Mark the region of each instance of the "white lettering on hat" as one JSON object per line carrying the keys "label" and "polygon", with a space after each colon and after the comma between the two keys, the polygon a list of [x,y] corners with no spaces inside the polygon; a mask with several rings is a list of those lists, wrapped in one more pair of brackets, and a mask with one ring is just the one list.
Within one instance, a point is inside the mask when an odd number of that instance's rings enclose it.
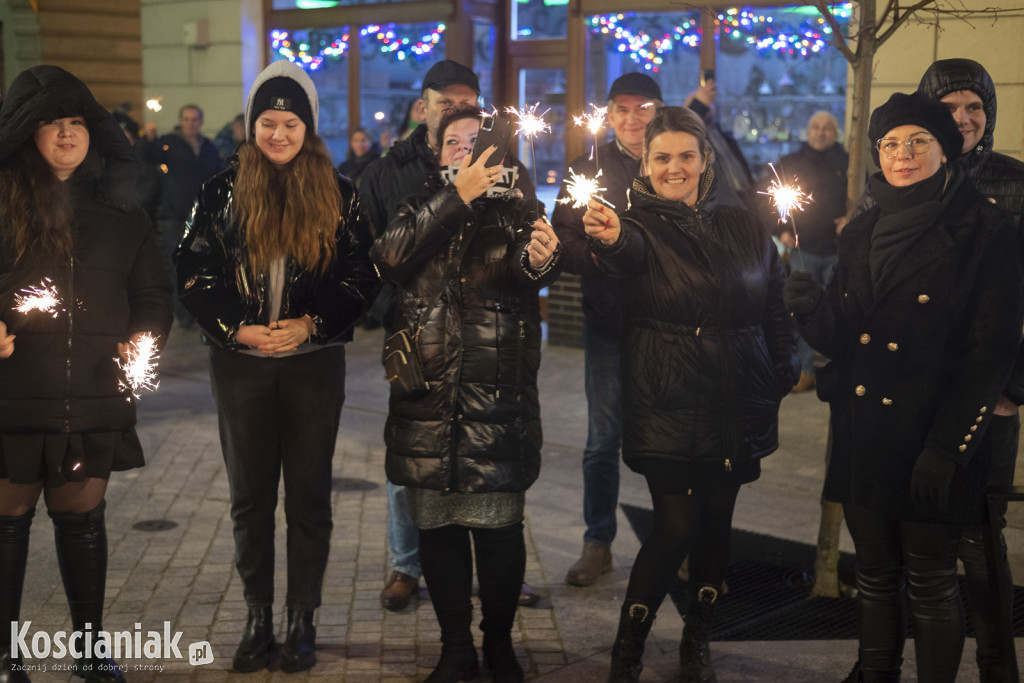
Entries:
{"label": "white lettering on hat", "polygon": [[273,103],[272,108],[283,111],[290,110],[290,99],[282,97],[278,97],[273,99]]}

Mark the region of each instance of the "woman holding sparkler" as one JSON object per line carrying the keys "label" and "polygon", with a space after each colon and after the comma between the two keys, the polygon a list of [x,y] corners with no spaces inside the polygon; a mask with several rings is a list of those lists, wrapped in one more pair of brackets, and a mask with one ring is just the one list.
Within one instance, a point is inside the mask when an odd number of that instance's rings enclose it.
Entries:
{"label": "woman holding sparkler", "polygon": [[778,404],[798,376],[795,329],[782,303],[784,269],[769,234],[754,215],[739,207],[717,206],[712,147],[700,118],[687,108],[660,107],[645,132],[642,176],[633,181],[630,209],[620,215],[593,199],[583,220],[599,265],[612,276],[623,278],[625,325],[622,347],[624,425],[623,462],[646,477],[653,502],[655,524],[634,562],[612,654],[610,683],[638,681],[645,641],[656,613],[684,557],[689,554],[689,580],[685,626],[680,647],[682,682],[715,681],[708,644],[714,606],[726,572],[732,514],[740,485],[758,479],[761,459],[777,449]]}
{"label": "woman holding sparkler", "polygon": [[[31,522],[41,492],[54,525],[57,556],[75,630],[95,644],[102,625],[107,556],[104,497],[110,473],[145,465],[135,428],[136,412],[116,359],[127,360],[130,347],[151,334],[165,339],[172,321],[170,290],[162,274],[160,249],[148,218],[132,198],[136,162],[131,147],[114,118],[97,103],[83,82],[61,68],[43,65],[18,74],[0,107],[0,342],[0,595],[0,624],[18,622]],[[115,662],[94,652],[77,652],[74,672],[90,682],[125,680]],[[28,682],[20,657],[13,657],[8,627],[0,644],[0,680]]]}
{"label": "woman holding sparkler", "polygon": [[242,580],[249,618],[232,663],[235,671],[252,672],[266,667],[274,644],[274,520],[279,480],[283,469],[287,527],[287,634],[280,652],[281,669],[290,673],[311,668],[316,662],[314,612],[319,605],[332,528],[331,491],[332,461],[344,397],[345,342],[352,339],[352,328],[379,291],[379,281],[368,256],[371,238],[353,184],[335,171],[323,140],[317,135],[318,97],[308,74],[284,60],[270,65],[258,76],[249,95],[246,110],[246,138],[229,168],[203,185],[176,256],[182,302],[197,321],[210,345],[211,377],[231,495],[237,569]]}
{"label": "woman holding sparkler", "polygon": [[470,536],[474,544],[482,610],[483,652],[494,683],[515,683],[524,679],[510,639],[526,561],[522,522],[526,490],[538,476],[542,441],[537,386],[541,336],[538,290],[554,281],[561,269],[559,242],[551,226],[537,217],[537,204],[508,186],[515,168],[485,165],[496,148],[492,145],[473,163],[470,155],[481,124],[479,109],[459,108],[446,113],[439,126],[441,176],[428,180],[434,194],[406,201],[371,251],[383,275],[396,283],[398,290],[394,330],[409,330],[429,388],[423,396],[400,396],[392,389],[385,433],[387,475],[393,483],[406,486],[411,516],[420,531],[420,561],[441,630],[442,654],[427,683],[453,683],[475,677],[479,667],[471,630],[473,569]]}
{"label": "woman holding sparkler", "polygon": [[837,265],[826,291],[805,271],[795,271],[786,286],[786,301],[809,344],[833,360],[819,373],[818,392],[830,401],[833,446],[825,487],[825,497],[842,503],[857,555],[861,674],[864,681],[899,681],[908,597],[913,618],[919,681],[930,683],[955,681],[964,641],[964,620],[956,577],[958,545],[963,524],[981,524],[991,445],[983,436],[1006,384],[1020,343],[1022,283],[1019,249],[1010,218],[984,200],[957,164],[964,141],[945,105],[918,92],[908,95],[897,93],[872,113],[868,131],[881,172],[869,178],[868,191],[876,206],[852,219],[840,235]]}

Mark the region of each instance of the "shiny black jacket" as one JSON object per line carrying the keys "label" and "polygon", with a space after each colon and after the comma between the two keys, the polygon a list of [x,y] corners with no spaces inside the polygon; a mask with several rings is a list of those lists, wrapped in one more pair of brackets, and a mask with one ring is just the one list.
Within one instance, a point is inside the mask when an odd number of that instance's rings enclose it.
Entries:
{"label": "shiny black jacket", "polygon": [[[430,390],[427,396],[414,400],[391,400],[385,430],[387,476],[394,484],[452,492],[517,492],[526,490],[539,475],[542,438],[537,384],[541,339],[538,290],[555,280],[562,266],[558,252],[543,273],[529,267],[526,249],[535,215],[535,202],[512,198],[481,198],[467,207],[450,184],[428,198],[404,202],[386,232],[377,239],[371,252],[383,276],[398,286],[394,329],[420,330],[416,346]],[[447,283],[441,280],[464,238],[472,240],[455,275]],[[427,321],[418,318],[440,287],[444,290]]]}
{"label": "shiny black jacket", "polygon": [[736,462],[764,457],[777,449],[778,405],[798,377],[795,326],[783,306],[782,294],[785,272],[771,237],[754,216],[739,207],[713,205],[713,171],[704,173],[698,201],[694,207],[655,196],[646,178],[638,178],[631,189],[632,207],[621,215],[622,231],[617,242],[609,247],[593,240],[599,262],[610,274],[622,278],[626,317],[622,348],[624,429],[623,460],[635,470],[644,458],[720,463],[727,470]]}
{"label": "shiny black jacket", "polygon": [[[5,96],[0,113],[0,163],[20,163],[12,154],[34,134],[39,121],[53,118],[55,110],[63,116],[84,115],[90,132],[90,156],[96,151],[104,163],[99,179],[87,176],[84,165],[65,182],[74,206],[73,251],[70,262],[45,254],[32,254],[15,264],[11,248],[0,248],[0,319],[16,337],[14,354],[0,361],[0,432],[82,432],[128,430],[136,424],[135,403],[118,384],[123,375],[115,362],[118,342],[126,342],[135,332],[150,332],[165,340],[172,322],[171,293],[162,264],[158,242],[147,216],[131,199],[135,165],[130,146],[114,118],[94,100],[85,85],[58,67],[37,66],[18,76]],[[25,288],[39,286],[44,278],[51,280],[62,303],[54,315],[36,311],[24,314],[14,311],[14,298]]]}
{"label": "shiny black jacket", "polygon": [[[876,206],[852,220],[840,235],[838,261],[824,298],[813,312],[799,317],[800,331],[809,344],[833,360],[818,375],[818,395],[830,402],[833,445],[824,494],[831,500],[856,504],[899,519],[949,523],[980,523],[989,462],[989,440],[981,438],[1007,381],[1021,337],[1022,311],[1022,278],[1017,237],[1009,217],[983,200],[969,181],[949,190],[947,209],[902,259],[899,272],[881,292],[874,291],[869,265],[872,235],[882,210]],[[957,463],[948,512],[942,516],[916,507],[909,496],[910,480],[917,457],[926,448]]]}
{"label": "shiny black jacket", "polygon": [[[182,302],[195,318],[207,338],[220,347],[241,348],[233,338],[242,325],[269,324],[271,312],[267,310],[269,281],[266,274],[254,274],[250,268],[244,232],[233,216],[233,187],[237,170],[233,167],[219,174],[203,186],[187,221],[185,235],[175,255],[178,275],[178,288]],[[349,180],[337,174],[343,204],[336,232],[336,259],[326,273],[306,271],[290,257],[286,265],[284,290],[279,318],[295,318],[308,314],[316,325],[311,342],[321,344],[352,339],[351,329],[378,293],[381,284],[367,254],[372,240],[355,189]]]}
{"label": "shiny black jacket", "polygon": [[[620,281],[607,275],[596,262],[581,220],[586,210],[560,202],[569,196],[564,183],[552,214],[552,226],[559,238],[567,272],[580,276],[583,312],[588,326],[594,326],[616,337],[621,336],[623,319],[621,285]],[[574,160],[568,167],[566,178],[571,178],[569,170],[592,179],[600,169],[600,185],[608,189],[601,195],[621,212],[628,206],[627,191],[640,170],[640,160],[626,153],[614,139],[598,149],[596,155],[584,155]]]}

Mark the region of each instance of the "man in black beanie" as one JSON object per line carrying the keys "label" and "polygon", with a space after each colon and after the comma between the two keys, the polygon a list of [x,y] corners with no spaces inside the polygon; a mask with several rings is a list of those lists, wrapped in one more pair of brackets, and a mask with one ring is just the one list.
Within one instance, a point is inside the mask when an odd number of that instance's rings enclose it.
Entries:
{"label": "man in black beanie", "polygon": [[[958,58],[935,61],[927,70],[921,80],[918,90],[946,104],[963,137],[962,156],[958,163],[973,180],[980,193],[1010,213],[1020,223],[1024,209],[1024,163],[994,151],[993,141],[996,116],[996,95],[993,81],[983,66],[973,60]],[[1001,573],[1006,585],[1012,585],[1005,541],[998,547],[996,565],[990,568],[986,558],[983,542],[986,527],[972,526],[964,529],[960,545],[960,558],[965,568],[965,585],[977,643],[976,657],[982,683],[1018,681],[1016,661],[1000,656],[1000,643],[1013,636],[1002,632],[1000,614],[1012,608],[1012,592],[1002,604],[997,604],[989,583],[989,572]],[[984,439],[990,442],[992,453],[989,487],[1006,490],[1013,486],[1020,425],[1018,407],[1024,400],[1024,346],[1016,365]],[[990,523],[1005,527],[1005,502],[998,517]]]}

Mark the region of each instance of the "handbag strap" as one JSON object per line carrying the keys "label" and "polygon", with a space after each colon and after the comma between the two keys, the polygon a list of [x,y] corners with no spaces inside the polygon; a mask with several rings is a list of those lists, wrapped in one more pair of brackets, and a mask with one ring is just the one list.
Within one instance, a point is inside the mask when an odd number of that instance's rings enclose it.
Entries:
{"label": "handbag strap", "polygon": [[[453,276],[459,267],[468,249],[470,243],[475,235],[475,230],[467,236],[463,230],[459,248],[446,268],[441,281],[441,285],[437,292],[431,299],[429,304],[418,317],[419,321],[424,321],[429,320],[429,316],[447,287],[448,282]],[[414,339],[418,338],[419,332],[423,329],[423,324],[419,323],[414,333]]]}

